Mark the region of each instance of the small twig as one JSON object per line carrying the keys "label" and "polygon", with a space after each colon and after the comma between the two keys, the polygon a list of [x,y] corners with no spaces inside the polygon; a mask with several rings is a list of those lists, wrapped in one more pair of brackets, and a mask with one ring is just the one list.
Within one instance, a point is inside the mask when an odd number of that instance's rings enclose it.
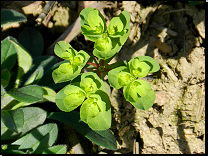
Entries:
{"label": "small twig", "polygon": [[57,1],[48,1],[43,9],[42,13],[41,13],[35,21],[37,22],[37,25],[41,25],[42,22],[46,17],[49,12],[52,8],[56,2]]}

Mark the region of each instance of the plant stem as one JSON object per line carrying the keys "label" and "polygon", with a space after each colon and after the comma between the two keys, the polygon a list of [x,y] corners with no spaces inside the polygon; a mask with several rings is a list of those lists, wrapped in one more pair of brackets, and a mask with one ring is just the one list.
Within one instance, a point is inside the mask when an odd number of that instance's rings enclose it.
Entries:
{"label": "plant stem", "polygon": [[101,64],[99,65],[103,66],[104,65],[104,61],[105,60],[101,59]]}
{"label": "plant stem", "polygon": [[87,64],[92,65],[98,69],[99,67],[99,65],[95,63],[89,62],[87,62]]}

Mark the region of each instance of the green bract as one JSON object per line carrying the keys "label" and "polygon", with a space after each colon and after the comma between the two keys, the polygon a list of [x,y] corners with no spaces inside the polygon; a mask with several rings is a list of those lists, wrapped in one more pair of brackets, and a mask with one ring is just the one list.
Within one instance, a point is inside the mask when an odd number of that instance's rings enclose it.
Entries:
{"label": "green bract", "polygon": [[121,12],[118,16],[119,17],[114,17],[110,22],[107,30],[106,24],[104,18],[100,12],[97,9],[89,7],[90,8],[85,8],[80,14],[81,22],[80,20],[82,34],[87,38],[95,43],[94,47],[93,54],[100,59],[104,59],[105,60],[112,57],[113,56],[118,52],[126,41],[129,35],[130,29],[130,16],[128,12],[126,11]]}
{"label": "green bract", "polygon": [[123,87],[128,85],[129,83],[135,79],[130,73],[126,72],[121,72],[117,74],[118,80],[118,84]]}
{"label": "green bract", "polygon": [[127,66],[122,66],[112,69],[108,74],[108,79],[111,86],[117,89],[119,89],[124,86],[123,92],[126,99],[128,101],[133,104],[136,108],[140,109],[145,110],[149,109],[153,104],[155,99],[155,94],[148,83],[143,80],[138,79],[136,78],[144,77],[149,73],[155,72],[159,70],[161,68],[160,67],[156,60],[148,56],[139,56],[132,59],[128,62]]}
{"label": "green bract", "polygon": [[94,94],[93,94],[85,101],[81,107],[80,112],[80,117],[82,120],[84,122],[88,124],[90,128],[91,128],[94,130],[104,130],[110,128],[111,124],[111,108],[110,101],[108,95],[104,92],[100,90],[99,90]]}
{"label": "green bract", "polygon": [[150,108],[154,103],[155,99],[155,94],[148,82],[145,82],[147,81],[136,79],[138,80],[132,81],[134,82],[129,83],[129,85],[124,87],[123,91],[125,99],[131,103],[132,104],[137,108],[142,110],[146,110]]}
{"label": "green bract", "polygon": [[102,82],[98,76],[94,73],[92,72],[82,73],[80,83],[76,83],[70,84],[65,87],[58,92],[55,100],[58,107],[58,108],[62,110],[62,111],[69,112],[73,110],[79,106],[82,105],[80,111],[80,116],[83,122],[87,123],[93,130],[104,130],[110,128],[111,122],[111,110],[109,98],[107,94],[103,91],[103,86]]}
{"label": "green bract", "polygon": [[103,33],[106,32],[107,29],[106,24],[104,18],[100,12],[97,9],[90,7],[87,8],[82,10],[80,14],[81,22],[80,20],[81,26],[81,30],[83,35],[90,40],[94,42],[99,38],[102,37]]}
{"label": "green bract", "polygon": [[56,69],[53,71],[52,76],[55,83],[59,83],[64,82],[71,80],[75,78],[80,74],[81,70],[85,65],[89,59],[90,57],[87,53],[82,50],[81,49],[78,53],[75,49],[72,48],[70,44],[63,41],[59,41],[55,46],[55,54],[61,58],[67,60],[67,61],[62,64]]}

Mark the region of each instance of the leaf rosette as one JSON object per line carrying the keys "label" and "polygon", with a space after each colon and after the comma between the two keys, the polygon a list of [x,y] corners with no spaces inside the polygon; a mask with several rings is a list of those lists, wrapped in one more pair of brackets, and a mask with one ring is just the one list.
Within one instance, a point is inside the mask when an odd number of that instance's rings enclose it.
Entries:
{"label": "leaf rosette", "polygon": [[72,48],[70,44],[63,41],[59,41],[55,46],[55,48],[54,50],[56,55],[65,60],[58,68],[53,71],[52,76],[55,83],[59,83],[68,81],[72,80],[78,76],[80,74],[81,70],[85,65],[89,59],[90,57],[85,51],[81,50],[78,52],[74,49]]}

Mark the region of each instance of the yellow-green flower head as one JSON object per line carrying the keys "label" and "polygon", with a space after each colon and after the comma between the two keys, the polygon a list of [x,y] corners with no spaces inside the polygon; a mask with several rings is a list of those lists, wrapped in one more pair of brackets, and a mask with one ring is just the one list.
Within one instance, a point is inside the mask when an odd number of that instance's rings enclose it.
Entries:
{"label": "yellow-green flower head", "polygon": [[64,99],[64,104],[66,108],[71,107],[77,107],[82,104],[85,99],[85,92],[80,88],[76,86],[70,86],[70,87],[65,89],[64,92],[67,96]]}
{"label": "yellow-green flower head", "polygon": [[113,35],[122,31],[123,31],[124,26],[122,21],[121,21],[120,17],[113,17],[109,24],[108,29],[108,33],[111,35]]}
{"label": "yellow-green flower head", "polygon": [[145,77],[148,73],[149,72],[151,67],[145,62],[141,62],[137,59],[132,59],[129,63],[130,69],[130,73],[136,77]]}
{"label": "yellow-green flower head", "polygon": [[95,93],[98,89],[97,84],[92,80],[94,79],[89,78],[85,78],[83,79],[82,79],[80,83],[80,87],[84,90],[86,90],[84,91],[88,94],[86,95],[88,96],[93,93]]}
{"label": "yellow-green flower head", "polygon": [[121,72],[117,74],[118,80],[119,85],[123,87],[126,86],[136,78],[129,73],[127,72]]}

